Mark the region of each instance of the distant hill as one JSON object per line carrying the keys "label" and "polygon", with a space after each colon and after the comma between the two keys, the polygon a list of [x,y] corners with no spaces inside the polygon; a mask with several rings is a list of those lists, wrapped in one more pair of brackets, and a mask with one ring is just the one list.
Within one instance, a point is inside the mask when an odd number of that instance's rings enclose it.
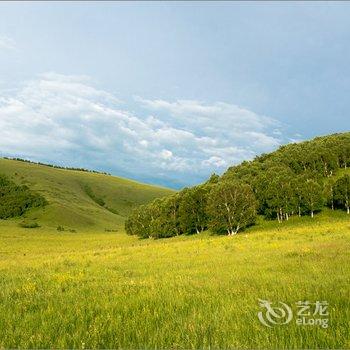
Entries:
{"label": "distant hill", "polygon": [[103,174],[76,170],[59,169],[45,165],[40,165],[32,163],[7,159],[0,159],[0,172],[19,185],[25,185],[30,189],[42,195],[49,202],[44,208],[32,209],[17,221],[25,220],[29,222],[36,222],[40,225],[55,228],[60,226],[68,230],[117,230],[122,229],[126,217],[134,207],[147,203],[156,198],[162,197],[174,193],[170,189],[143,184],[126,179]]}

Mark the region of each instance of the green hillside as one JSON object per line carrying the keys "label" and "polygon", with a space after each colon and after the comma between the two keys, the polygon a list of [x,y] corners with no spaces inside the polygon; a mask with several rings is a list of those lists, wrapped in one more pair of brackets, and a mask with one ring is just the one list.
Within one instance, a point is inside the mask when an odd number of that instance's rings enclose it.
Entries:
{"label": "green hillside", "polygon": [[[118,230],[122,228],[126,217],[132,208],[148,202],[155,198],[164,196],[173,192],[169,189],[148,185],[125,179],[108,175],[81,171],[58,169],[42,165],[7,159],[0,159],[0,174],[4,174],[18,185],[26,185],[32,190],[42,195],[49,203],[43,208],[33,209],[26,213],[23,217],[11,220],[17,222],[36,222],[41,226],[56,229],[59,225],[68,230],[77,230],[81,229],[98,231],[111,230]],[[0,220],[0,227],[7,224]]]}
{"label": "green hillside", "polygon": [[190,188],[186,188],[165,198],[159,199],[133,210],[125,224],[125,229],[128,234],[144,237],[162,238],[181,235],[198,233],[208,229],[215,233],[234,235],[257,223],[258,215],[263,217],[267,220],[276,220],[280,223],[288,221],[292,216],[311,216],[312,218],[326,208],[346,210],[350,215],[350,132],[318,137],[309,141],[281,146],[277,151],[267,154],[263,154],[250,161],[245,161],[238,165],[231,167],[220,177],[214,173],[206,183]]}

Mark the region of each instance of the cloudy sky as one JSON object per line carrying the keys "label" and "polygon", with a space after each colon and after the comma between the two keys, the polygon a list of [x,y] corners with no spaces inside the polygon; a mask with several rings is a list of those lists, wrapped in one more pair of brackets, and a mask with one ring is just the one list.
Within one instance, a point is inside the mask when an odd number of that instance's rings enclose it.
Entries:
{"label": "cloudy sky", "polygon": [[0,156],[15,156],[63,165],[91,168],[142,181],[176,188],[201,182],[213,172],[222,173],[229,166],[258,154],[276,149],[279,145],[320,135],[349,130],[350,84],[350,3],[311,2],[307,3],[172,2],[137,3],[105,2],[20,3],[0,2]]}

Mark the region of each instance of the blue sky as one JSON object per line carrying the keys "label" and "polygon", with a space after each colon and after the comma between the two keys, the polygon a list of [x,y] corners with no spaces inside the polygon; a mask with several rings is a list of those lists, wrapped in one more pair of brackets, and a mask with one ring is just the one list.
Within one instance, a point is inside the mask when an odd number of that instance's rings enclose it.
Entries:
{"label": "blue sky", "polygon": [[104,2],[20,3],[0,2],[0,155],[18,156],[65,165],[88,167],[139,180],[177,188],[201,182],[213,172],[221,173],[229,166],[260,153],[273,150],[281,144],[325,134],[349,130],[350,84],[350,2],[264,2]]}

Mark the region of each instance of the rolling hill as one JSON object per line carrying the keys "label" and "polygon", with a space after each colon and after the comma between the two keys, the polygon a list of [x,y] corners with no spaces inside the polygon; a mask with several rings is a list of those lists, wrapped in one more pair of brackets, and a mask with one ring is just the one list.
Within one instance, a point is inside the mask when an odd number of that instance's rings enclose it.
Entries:
{"label": "rolling hill", "polygon": [[[148,185],[125,179],[104,174],[72,170],[59,169],[33,163],[7,159],[0,159],[0,173],[8,176],[11,180],[20,185],[26,185],[32,190],[40,194],[48,201],[48,205],[43,208],[33,209],[26,213],[23,217],[11,220],[15,222],[20,221],[37,222],[41,226],[55,229],[59,226],[69,230],[92,230],[96,231],[117,230],[122,228],[126,217],[134,207],[148,202],[158,197],[162,197],[173,192],[169,189]],[[9,224],[2,220],[0,227]]]}

